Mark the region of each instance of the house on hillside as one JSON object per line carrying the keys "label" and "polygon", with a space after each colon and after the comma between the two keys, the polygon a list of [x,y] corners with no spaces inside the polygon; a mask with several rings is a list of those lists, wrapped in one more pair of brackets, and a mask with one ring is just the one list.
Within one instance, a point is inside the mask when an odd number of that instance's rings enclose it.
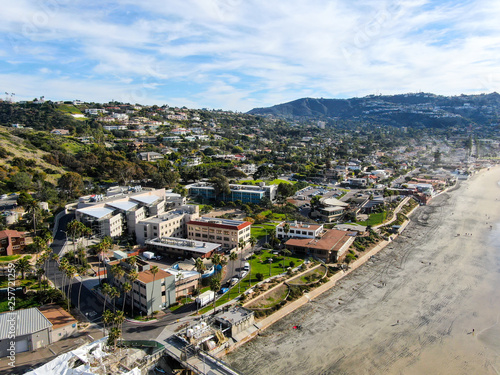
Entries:
{"label": "house on hillside", "polygon": [[12,255],[21,253],[24,249],[26,245],[24,235],[16,230],[4,230],[0,232],[0,256],[7,255]]}

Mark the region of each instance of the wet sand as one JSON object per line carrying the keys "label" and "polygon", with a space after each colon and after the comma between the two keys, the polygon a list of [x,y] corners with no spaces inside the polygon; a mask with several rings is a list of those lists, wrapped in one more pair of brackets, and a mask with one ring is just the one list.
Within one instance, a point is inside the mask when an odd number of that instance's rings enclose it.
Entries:
{"label": "wet sand", "polygon": [[[224,360],[244,374],[500,374],[500,184],[500,166],[461,182],[459,188],[434,198],[430,205],[418,208],[411,217],[412,221],[403,234],[359,269],[343,279],[332,289],[270,327],[259,337],[226,356]],[[301,331],[291,328],[297,324],[303,325]]]}

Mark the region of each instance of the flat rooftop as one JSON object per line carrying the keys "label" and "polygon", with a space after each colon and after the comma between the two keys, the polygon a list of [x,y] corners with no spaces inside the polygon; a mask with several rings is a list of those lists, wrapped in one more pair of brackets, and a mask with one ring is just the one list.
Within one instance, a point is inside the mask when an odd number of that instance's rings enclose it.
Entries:
{"label": "flat rooftop", "polygon": [[221,247],[221,245],[213,243],[184,239],[177,238],[173,237],[162,237],[146,241],[146,244],[156,246],[168,248],[175,248],[175,249],[191,251],[204,254],[208,253]]}

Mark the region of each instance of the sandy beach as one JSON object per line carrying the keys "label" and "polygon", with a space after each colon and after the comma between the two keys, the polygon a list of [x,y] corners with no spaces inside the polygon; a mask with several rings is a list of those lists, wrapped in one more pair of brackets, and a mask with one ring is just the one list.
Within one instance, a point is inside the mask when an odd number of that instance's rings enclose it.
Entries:
{"label": "sandy beach", "polygon": [[[225,361],[245,374],[500,374],[500,166],[477,174],[467,181],[462,181],[458,187],[433,199],[430,205],[418,208],[411,217],[412,221],[403,234],[368,262],[340,281],[335,287],[267,329],[263,334],[225,357]],[[301,331],[291,328],[297,324],[303,325]]]}

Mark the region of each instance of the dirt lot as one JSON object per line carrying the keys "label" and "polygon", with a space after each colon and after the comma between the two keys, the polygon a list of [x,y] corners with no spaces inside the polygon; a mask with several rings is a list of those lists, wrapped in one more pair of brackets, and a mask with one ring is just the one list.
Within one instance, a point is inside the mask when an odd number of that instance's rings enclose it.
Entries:
{"label": "dirt lot", "polygon": [[[419,207],[412,216],[412,221],[403,234],[366,264],[342,280],[330,291],[281,320],[257,338],[227,356],[224,360],[244,374],[494,374],[500,373],[500,270],[500,253],[498,246],[500,235],[500,167],[475,175],[470,181],[462,182],[460,188],[434,198],[429,206]],[[300,331],[291,328],[298,323],[303,327]]]}

